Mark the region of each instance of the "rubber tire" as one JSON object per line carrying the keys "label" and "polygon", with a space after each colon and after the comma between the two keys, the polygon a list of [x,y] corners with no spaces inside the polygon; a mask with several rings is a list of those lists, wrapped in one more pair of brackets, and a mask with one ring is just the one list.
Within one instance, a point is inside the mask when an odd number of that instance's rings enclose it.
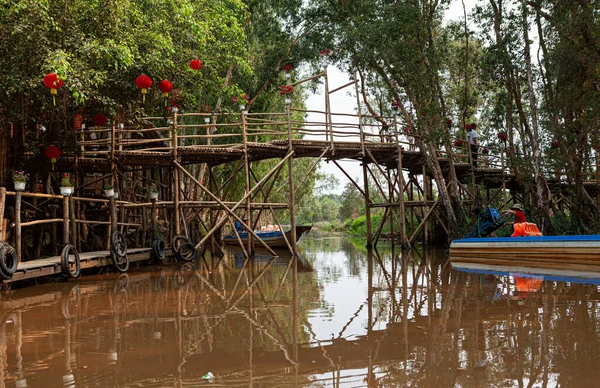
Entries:
{"label": "rubber tire", "polygon": [[152,252],[155,259],[160,262],[163,262],[165,258],[165,242],[160,239],[154,239],[151,245],[152,247]]}
{"label": "rubber tire", "polygon": [[[177,256],[182,260],[188,262],[190,262],[194,260],[196,256],[196,249],[194,244],[190,242],[186,242],[180,246],[180,248],[177,252]],[[187,252],[189,252],[189,255],[185,255],[181,253],[184,247],[187,247]]]}
{"label": "rubber tire", "polygon": [[[127,252],[127,242],[125,237],[120,231],[116,230],[111,234],[111,251],[114,251],[117,255],[121,257],[126,256]],[[119,244],[117,248],[117,243],[121,243],[123,244]]]}
{"label": "rubber tire", "polygon": [[[3,275],[8,276],[8,279],[12,278],[12,276],[16,271],[18,267],[18,258],[15,249],[6,243],[1,244],[2,249],[2,253],[0,253],[0,271]],[[8,265],[7,262],[7,247],[10,248],[10,255],[12,259]]]}
{"label": "rubber tire", "polygon": [[[0,269],[0,281],[4,280],[8,280],[11,279],[11,276],[5,273]],[[0,245],[0,260],[3,261],[4,261],[5,251],[5,249],[3,245]]]}
{"label": "rubber tire", "polygon": [[[61,264],[62,272],[65,276],[69,277],[78,278],[81,272],[80,261],[80,256],[78,252],[74,246],[70,244],[66,244],[61,253]],[[69,251],[72,250],[75,257],[75,270],[71,272],[69,261]]]}
{"label": "rubber tire", "polygon": [[115,268],[120,272],[126,272],[129,268],[129,264],[130,264],[126,253],[124,256],[118,256],[116,252],[115,251],[111,249],[110,254],[110,256]]}
{"label": "rubber tire", "polygon": [[189,243],[190,241],[188,237],[184,235],[177,235],[173,238],[172,243],[172,248],[174,252],[178,252],[179,250],[176,243],[180,240],[181,240],[185,241],[179,246],[179,248],[185,243]]}

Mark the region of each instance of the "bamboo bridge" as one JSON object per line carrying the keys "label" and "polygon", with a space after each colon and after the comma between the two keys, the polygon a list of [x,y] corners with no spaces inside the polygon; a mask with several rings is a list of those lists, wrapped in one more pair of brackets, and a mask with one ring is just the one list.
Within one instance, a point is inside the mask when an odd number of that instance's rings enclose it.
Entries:
{"label": "bamboo bridge", "polygon": [[[367,211],[368,246],[375,246],[380,239],[384,223],[389,223],[392,236],[397,235],[399,245],[410,246],[419,241],[428,242],[431,237],[430,221],[437,219],[445,230],[432,178],[415,143],[415,135],[395,116],[383,118],[391,125],[382,125],[380,118],[364,114],[358,97],[356,115],[331,112],[330,96],[351,86],[359,97],[359,78],[330,91],[327,72],[296,82],[294,86],[322,77],[325,83],[324,111],[297,109],[292,100],[286,100],[285,112],[258,113],[247,111],[245,105],[229,112],[182,113],[176,106],[165,116],[115,120],[110,126],[88,128],[78,132],[77,153],[59,158],[56,170],[74,174],[78,183],[73,195],[51,194],[35,183],[29,192],[0,190],[0,240],[9,242],[14,246],[19,264],[39,258],[44,244],[56,255],[61,244],[82,252],[120,251],[115,257],[126,262],[128,248],[146,248],[146,259],[152,254],[164,257],[165,246],[178,237],[188,245],[186,256],[191,257],[189,243],[197,250],[210,246],[213,253],[219,250],[219,235],[228,228],[236,235],[246,258],[258,246],[276,254],[255,232],[261,219],[267,217],[282,230],[290,226],[293,236],[285,243],[292,254],[296,254],[296,194],[307,179],[293,176],[295,159],[306,158],[312,159],[310,173],[324,160],[337,165],[363,196]],[[473,165],[472,154],[467,142],[465,146],[452,149],[442,144],[436,146],[438,161],[446,175],[452,163],[459,179],[459,189],[467,205],[473,202],[475,184],[486,187],[486,204],[501,196],[505,204],[510,200],[522,200],[522,190],[507,159],[505,149],[481,148],[477,166]],[[557,202],[569,206],[564,193],[566,185],[559,174],[549,172],[548,181]],[[287,202],[273,202],[275,180],[287,169]],[[598,160],[594,159],[589,168],[592,179],[584,185],[591,195],[600,198]],[[342,160],[359,161],[362,167],[362,185],[343,168]],[[228,192],[237,177],[245,182],[244,194],[232,201]],[[373,230],[370,214],[376,209],[384,209],[380,228]],[[221,185],[216,182],[214,169],[224,165],[229,166],[228,175]],[[256,164],[271,159],[270,170],[259,176],[255,170]],[[250,235],[246,244],[242,242],[234,222],[239,222]],[[102,187],[108,183],[119,196],[102,197]],[[77,259],[68,254],[62,269],[66,274]],[[150,186],[157,186],[158,199],[150,195]],[[281,210],[285,210],[290,220],[280,220]],[[62,223],[62,238],[56,228]],[[180,244],[172,248],[179,253]],[[374,197],[384,199],[374,203]]]}

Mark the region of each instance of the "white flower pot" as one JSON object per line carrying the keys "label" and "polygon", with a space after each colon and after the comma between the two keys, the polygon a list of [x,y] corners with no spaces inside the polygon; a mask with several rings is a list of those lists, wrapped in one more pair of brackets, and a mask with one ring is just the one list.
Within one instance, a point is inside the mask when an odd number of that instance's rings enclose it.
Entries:
{"label": "white flower pot", "polygon": [[74,190],[74,188],[69,186],[62,186],[58,189],[60,189],[61,195],[66,196],[68,196],[72,194]]}
{"label": "white flower pot", "polygon": [[25,189],[26,183],[25,181],[14,181],[14,187],[16,191],[23,191]]}
{"label": "white flower pot", "polygon": [[114,189],[110,189],[108,190],[104,190],[104,193],[107,198],[113,197],[114,195]]}
{"label": "white flower pot", "polygon": [[240,104],[239,107],[241,111],[244,111],[245,109],[245,105]]}
{"label": "white flower pot", "polygon": [[151,192],[150,195],[150,199],[152,200],[156,200],[158,197],[159,193],[157,192]]}
{"label": "white flower pot", "polygon": [[285,78],[288,79],[292,78],[291,77],[291,73],[287,72],[285,74]]}
{"label": "white flower pot", "polygon": [[117,199],[119,198],[119,193],[118,192],[114,192],[114,198]]}
{"label": "white flower pot", "polygon": [[204,118],[204,122],[207,124],[209,124],[211,119],[207,117],[208,118]]}
{"label": "white flower pot", "polygon": [[292,98],[285,98],[285,100],[284,100],[286,105],[290,105],[292,100],[290,99]]}

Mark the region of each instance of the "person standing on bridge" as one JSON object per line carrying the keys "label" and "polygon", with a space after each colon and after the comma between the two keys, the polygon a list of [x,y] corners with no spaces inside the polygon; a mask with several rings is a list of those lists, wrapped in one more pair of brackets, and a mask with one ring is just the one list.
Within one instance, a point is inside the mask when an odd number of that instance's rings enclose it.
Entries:
{"label": "person standing on bridge", "polygon": [[466,134],[466,139],[469,143],[472,159],[472,165],[475,169],[477,165],[478,151],[479,146],[478,145],[478,140],[477,125],[476,123],[472,123],[470,132]]}

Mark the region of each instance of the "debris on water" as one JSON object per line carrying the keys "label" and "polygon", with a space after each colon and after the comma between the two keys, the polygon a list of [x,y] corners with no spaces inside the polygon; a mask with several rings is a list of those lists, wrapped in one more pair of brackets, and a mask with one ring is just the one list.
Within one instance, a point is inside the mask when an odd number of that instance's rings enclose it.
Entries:
{"label": "debris on water", "polygon": [[215,378],[215,376],[210,372],[209,372],[203,376],[202,377],[203,380],[208,380],[209,382],[213,382]]}

